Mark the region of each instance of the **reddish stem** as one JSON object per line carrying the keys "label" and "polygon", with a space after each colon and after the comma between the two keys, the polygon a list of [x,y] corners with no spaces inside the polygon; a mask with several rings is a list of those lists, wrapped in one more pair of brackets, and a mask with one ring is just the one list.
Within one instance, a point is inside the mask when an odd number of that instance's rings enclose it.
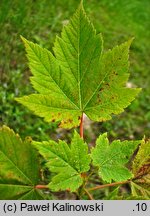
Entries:
{"label": "reddish stem", "polygon": [[46,185],[36,185],[35,188],[38,189],[48,189],[48,186]]}
{"label": "reddish stem", "polygon": [[108,184],[102,185],[97,186],[92,188],[85,188],[89,191],[100,189],[107,187],[116,186],[117,185],[126,184],[130,182],[131,181],[124,181],[120,182],[116,182]]}
{"label": "reddish stem", "polygon": [[84,188],[85,193],[87,194],[90,200],[94,200],[93,196],[90,194],[88,190]]}
{"label": "reddish stem", "polygon": [[83,138],[83,114],[82,114],[80,122],[80,137]]}

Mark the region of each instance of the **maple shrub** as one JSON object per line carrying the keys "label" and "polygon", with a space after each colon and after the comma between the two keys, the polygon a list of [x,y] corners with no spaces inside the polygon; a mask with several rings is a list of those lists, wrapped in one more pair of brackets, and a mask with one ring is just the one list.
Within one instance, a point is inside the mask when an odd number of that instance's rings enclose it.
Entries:
{"label": "maple shrub", "polygon": [[[64,26],[60,37],[57,36],[53,48],[53,53],[42,47],[29,41],[22,37],[22,39],[25,45],[30,68],[32,75],[30,79],[36,93],[16,99],[19,103],[24,105],[47,122],[58,122],[59,127],[66,128],[80,127],[80,134],[75,130],[71,143],[68,144],[64,141],[60,140],[58,143],[52,140],[40,142],[33,141],[28,136],[24,141],[11,129],[4,125],[0,130],[0,199],[56,199],[55,192],[64,191],[73,194],[76,199],[96,199],[97,194],[104,193],[104,188],[110,188],[108,196],[104,195],[106,199],[150,199],[150,140],[145,139],[134,141],[126,141],[115,140],[110,144],[107,137],[107,133],[101,134],[96,141],[95,147],[91,147],[84,141],[83,126],[83,114],[93,121],[105,121],[111,119],[112,114],[120,114],[132,102],[141,89],[137,88],[127,88],[126,85],[129,75],[128,69],[129,65],[128,56],[132,39],[104,53],[103,50],[103,39],[101,34],[97,34],[92,24],[88,18],[81,3],[79,7],[68,24]],[[39,161],[39,153],[44,160],[47,168],[50,172],[50,176],[47,176],[49,182],[46,185],[42,184],[45,176],[41,174],[43,169]],[[127,184],[128,192],[126,196],[119,193],[122,186]]]}

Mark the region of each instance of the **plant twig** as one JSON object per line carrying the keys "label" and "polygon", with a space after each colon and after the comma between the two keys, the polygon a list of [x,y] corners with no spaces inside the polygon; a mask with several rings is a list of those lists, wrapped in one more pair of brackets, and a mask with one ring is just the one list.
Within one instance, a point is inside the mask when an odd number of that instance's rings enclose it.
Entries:
{"label": "plant twig", "polygon": [[36,185],[35,188],[38,189],[48,189],[48,186],[46,185]]}
{"label": "plant twig", "polygon": [[85,193],[87,194],[90,200],[94,200],[93,196],[92,196],[86,188],[84,188]]}
{"label": "plant twig", "polygon": [[83,138],[83,114],[82,114],[80,122],[80,137]]}
{"label": "plant twig", "polygon": [[126,180],[128,181],[116,182],[108,184],[101,185],[91,188],[87,188],[88,192],[91,191],[104,188],[107,187],[116,186],[117,185],[126,184],[130,182],[130,180]]}

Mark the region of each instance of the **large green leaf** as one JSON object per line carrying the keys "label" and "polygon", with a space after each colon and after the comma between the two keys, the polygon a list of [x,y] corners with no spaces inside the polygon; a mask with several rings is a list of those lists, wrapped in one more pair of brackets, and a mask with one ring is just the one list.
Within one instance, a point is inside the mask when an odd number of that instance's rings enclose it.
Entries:
{"label": "large green leaf", "polygon": [[26,106],[36,114],[48,121],[60,121],[60,127],[70,128],[79,125],[81,116],[84,112],[90,119],[97,121],[103,121],[111,119],[111,114],[119,114],[128,106],[141,89],[130,88],[124,87],[129,77],[128,68],[129,65],[128,60],[129,49],[132,39],[112,49],[105,53],[103,53],[103,47],[102,36],[96,32],[92,24],[89,20],[81,4],[71,19],[68,25],[65,26],[62,31],[61,36],[56,38],[54,45],[54,54],[46,49],[23,38],[26,49],[30,67],[32,74],[31,81],[35,90],[39,93],[19,98],[16,100]]}
{"label": "large green leaf", "polygon": [[88,171],[89,170],[89,166],[90,160],[88,153],[88,148],[86,143],[81,139],[79,135],[75,132],[74,136],[71,143],[71,144],[70,148],[67,143],[63,141],[59,141],[59,143],[49,140],[51,141],[45,141],[41,143],[39,142],[33,142],[34,146],[38,149],[40,154],[48,161],[47,166],[51,172],[57,173],[52,179],[52,181],[49,185],[50,189],[55,190],[53,191],[64,190],[68,189],[71,191],[75,191],[81,186],[83,182],[83,178],[82,175],[83,173]]}
{"label": "large green leaf", "polygon": [[28,140],[22,141],[19,136],[12,131],[12,130],[5,126],[3,126],[0,130],[0,199],[43,199],[43,197],[40,193],[40,192],[35,189],[34,186],[38,184],[39,178],[39,172],[37,155],[35,151]]}
{"label": "large green leaf", "polygon": [[142,196],[149,199],[150,197],[150,140],[147,140],[143,139],[140,146],[139,150],[133,162],[132,169],[133,170],[134,178],[131,184],[131,187],[133,196]]}
{"label": "large green leaf", "polygon": [[103,133],[105,134],[100,135],[96,142],[96,146],[91,152],[91,156],[93,160],[93,164],[99,168],[99,174],[100,176],[104,181],[111,182],[112,180],[117,181],[123,181],[129,179],[133,176],[131,172],[125,167],[125,165],[129,160],[131,156],[137,147],[137,145],[141,142],[139,141],[125,141],[121,142],[120,140],[116,140],[109,144],[109,142],[107,138],[107,133]]}

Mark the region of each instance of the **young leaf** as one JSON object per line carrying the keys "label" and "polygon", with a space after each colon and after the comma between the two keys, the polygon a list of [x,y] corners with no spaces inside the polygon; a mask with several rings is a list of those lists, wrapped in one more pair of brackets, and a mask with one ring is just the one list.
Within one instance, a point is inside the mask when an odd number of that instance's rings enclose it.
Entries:
{"label": "young leaf", "polygon": [[131,156],[137,147],[137,145],[141,142],[139,141],[124,141],[122,142],[118,140],[113,141],[110,145],[107,137],[107,133],[103,133],[105,134],[100,135],[98,139],[97,138],[96,146],[93,150],[92,148],[91,156],[93,160],[93,164],[99,168],[99,174],[100,176],[104,181],[111,182],[112,180],[117,181],[123,181],[131,178],[132,177],[132,173],[124,166],[129,160]]}
{"label": "young leaf", "polygon": [[146,198],[150,198],[150,140],[146,141],[143,139],[140,146],[139,150],[133,162],[132,169],[134,176],[133,182],[131,184],[132,192],[133,196],[141,196],[141,195],[145,197]]}
{"label": "young leaf", "polygon": [[19,136],[12,131],[12,130],[5,126],[3,126],[0,130],[0,199],[43,199],[43,196],[33,187],[38,183],[39,179],[39,172],[37,155],[35,151],[28,140],[22,141]]}
{"label": "young leaf", "polygon": [[51,172],[58,173],[52,178],[52,182],[49,184],[49,188],[55,191],[68,189],[71,191],[75,191],[81,186],[83,182],[82,173],[86,172],[89,170],[89,166],[90,160],[88,153],[88,148],[86,143],[81,139],[79,135],[75,132],[74,136],[71,143],[71,144],[70,148],[65,141],[59,141],[59,143],[57,143],[53,141],[46,141],[41,143],[39,142],[33,142],[34,146],[38,149],[40,154],[48,161],[47,166]]}
{"label": "young leaf", "polygon": [[150,182],[147,184],[145,184],[141,183],[143,184],[135,183],[133,180],[131,183],[131,191],[133,196],[135,197],[139,197],[140,196],[144,198],[142,199],[150,199]]}
{"label": "young leaf", "polygon": [[122,200],[122,196],[119,195],[119,187],[116,187],[113,191],[109,192],[107,196],[106,195],[106,200]]}
{"label": "young leaf", "polygon": [[133,173],[136,179],[137,176],[142,176],[147,174],[150,173],[150,140],[146,141],[144,140],[146,139],[143,139],[140,146],[139,150],[133,162],[132,169]]}
{"label": "young leaf", "polygon": [[129,65],[128,60],[129,49],[131,42],[131,40],[120,45],[105,53],[103,53],[103,46],[102,37],[100,34],[96,34],[96,31],[87,16],[81,3],[80,6],[75,13],[70,21],[71,22],[62,29],[61,37],[57,37],[54,46],[54,54],[47,50],[29,41],[22,37],[24,43],[26,48],[30,68],[33,75],[31,81],[38,94],[33,94],[19,98],[16,100],[26,106],[36,114],[44,118],[47,122],[52,121],[60,121],[60,127],[69,128],[79,125],[82,114],[84,113],[91,119],[97,121],[105,121],[111,119],[111,115],[121,113],[128,106],[141,89],[127,88],[125,86],[129,76],[128,69]]}

